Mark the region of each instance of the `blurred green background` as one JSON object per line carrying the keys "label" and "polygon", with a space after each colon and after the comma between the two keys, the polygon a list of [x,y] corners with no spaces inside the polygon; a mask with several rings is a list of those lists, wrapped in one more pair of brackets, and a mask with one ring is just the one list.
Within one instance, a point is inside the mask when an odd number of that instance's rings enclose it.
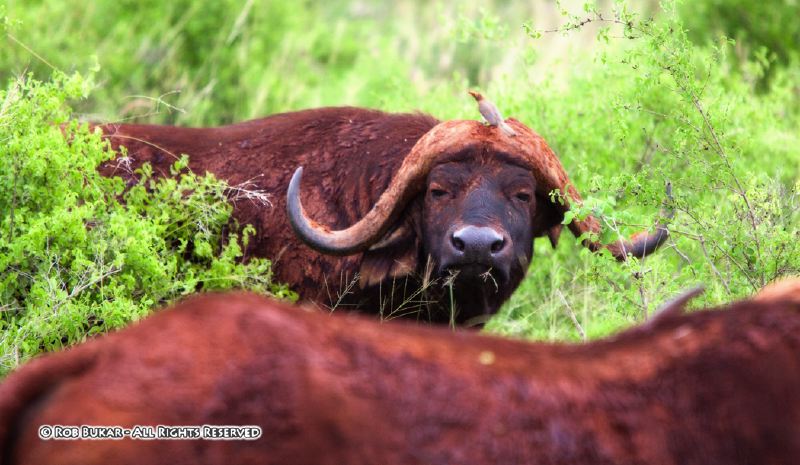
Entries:
{"label": "blurred green background", "polygon": [[425,111],[440,119],[479,118],[466,89],[478,88],[489,94],[506,116],[516,117],[544,136],[560,157],[586,202],[585,210],[603,216],[609,238],[653,225],[667,179],[674,184],[676,214],[671,226],[672,238],[660,253],[642,262],[616,263],[609,256],[588,254],[567,232],[556,250],[540,239],[535,245],[535,256],[524,284],[488,327],[489,331],[534,338],[576,340],[604,335],[647,317],[663,302],[700,283],[708,289],[697,305],[711,305],[746,296],[777,277],[800,273],[800,198],[800,4],[795,0],[610,1],[536,1],[427,2],[220,0],[215,2],[134,0],[6,0],[1,16],[7,16],[0,60],[0,77],[7,83],[26,73],[46,82],[55,70],[92,76],[95,84],[86,98],[70,102],[76,119],[100,121],[150,122],[202,126],[225,124],[290,110],[331,105],[354,105],[394,111]]}

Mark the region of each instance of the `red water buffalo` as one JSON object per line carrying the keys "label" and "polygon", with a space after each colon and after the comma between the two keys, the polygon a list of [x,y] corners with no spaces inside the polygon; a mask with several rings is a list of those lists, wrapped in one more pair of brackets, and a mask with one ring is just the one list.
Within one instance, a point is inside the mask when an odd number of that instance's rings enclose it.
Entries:
{"label": "red water buffalo", "polygon": [[[497,128],[470,121],[438,121],[424,114],[392,114],[357,108],[324,108],[277,115],[231,126],[203,129],[140,125],[107,125],[102,127],[115,146],[125,145],[136,163],[150,162],[158,173],[167,174],[178,153],[190,154],[190,167],[197,172],[211,172],[235,185],[247,181],[271,195],[272,209],[247,202],[236,203],[235,216],[241,222],[255,224],[258,233],[247,254],[272,258],[277,279],[292,284],[302,298],[329,306],[366,308],[388,317],[405,314],[432,321],[461,323],[493,314],[519,284],[533,255],[533,238],[548,235],[554,245],[560,233],[565,210],[582,201],[557,158],[541,137],[514,119],[507,122],[518,135],[511,138]],[[659,223],[652,234],[640,235],[633,241],[622,240],[607,247],[618,259],[649,254],[668,237],[666,228]],[[597,219],[590,217],[569,223],[569,229],[576,235],[601,231]],[[102,168],[104,173],[131,177],[113,162]],[[589,239],[584,243],[594,251],[605,248]],[[557,202],[550,195],[556,189],[565,195]]]}
{"label": "red water buffalo", "polygon": [[[721,309],[682,314],[679,302],[647,324],[606,340],[583,345],[529,343],[404,323],[379,323],[353,315],[326,315],[243,294],[195,297],[120,332],[29,362],[0,385],[0,465],[23,464],[316,464],[611,464],[696,465],[791,464],[800,456],[800,282],[796,282],[794,301],[778,294],[759,301],[745,301]],[[262,428],[258,440],[41,440],[36,434],[42,425],[98,425],[131,428],[137,425],[250,425]]]}

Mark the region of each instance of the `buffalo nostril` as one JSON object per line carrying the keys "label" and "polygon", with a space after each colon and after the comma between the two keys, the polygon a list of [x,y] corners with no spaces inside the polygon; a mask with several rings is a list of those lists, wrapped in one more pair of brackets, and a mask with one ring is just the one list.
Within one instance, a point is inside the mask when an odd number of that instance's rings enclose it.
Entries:
{"label": "buffalo nostril", "polygon": [[491,245],[490,249],[492,253],[496,253],[500,252],[503,248],[505,244],[505,242],[504,238],[500,238],[499,240],[495,240]]}
{"label": "buffalo nostril", "polygon": [[452,235],[451,239],[453,246],[457,251],[462,251],[462,253],[465,249],[465,245],[464,241],[460,238],[453,236]]}

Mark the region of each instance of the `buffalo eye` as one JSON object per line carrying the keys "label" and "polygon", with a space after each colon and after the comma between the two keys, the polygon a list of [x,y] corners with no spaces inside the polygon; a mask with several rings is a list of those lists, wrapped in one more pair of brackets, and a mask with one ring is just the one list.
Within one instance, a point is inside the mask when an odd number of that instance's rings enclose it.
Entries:
{"label": "buffalo eye", "polygon": [[448,195],[448,192],[440,188],[436,187],[432,187],[431,189],[430,187],[430,193],[431,197],[435,199],[439,199],[444,197]]}
{"label": "buffalo eye", "polygon": [[514,197],[518,200],[527,203],[531,201],[531,194],[527,192],[522,191],[517,193],[516,193]]}

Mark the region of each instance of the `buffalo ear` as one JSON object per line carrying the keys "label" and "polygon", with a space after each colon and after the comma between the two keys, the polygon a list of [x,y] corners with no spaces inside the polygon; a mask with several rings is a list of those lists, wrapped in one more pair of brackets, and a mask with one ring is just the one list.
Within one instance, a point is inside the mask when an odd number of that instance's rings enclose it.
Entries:
{"label": "buffalo ear", "polygon": [[562,222],[564,218],[563,208],[550,200],[549,196],[536,195],[536,210],[532,219],[533,237],[539,237],[547,235],[553,248],[557,246],[558,240],[563,228]]}
{"label": "buffalo ear", "polygon": [[547,234],[550,241],[551,245],[554,249],[557,247],[558,241],[563,227],[562,223],[552,227],[548,229]]}
{"label": "buffalo ear", "polygon": [[375,285],[389,278],[399,278],[413,273],[417,269],[419,249],[418,237],[410,223],[405,221],[391,231],[380,241],[368,249],[363,255],[359,272],[360,278],[359,284],[362,289]]}

